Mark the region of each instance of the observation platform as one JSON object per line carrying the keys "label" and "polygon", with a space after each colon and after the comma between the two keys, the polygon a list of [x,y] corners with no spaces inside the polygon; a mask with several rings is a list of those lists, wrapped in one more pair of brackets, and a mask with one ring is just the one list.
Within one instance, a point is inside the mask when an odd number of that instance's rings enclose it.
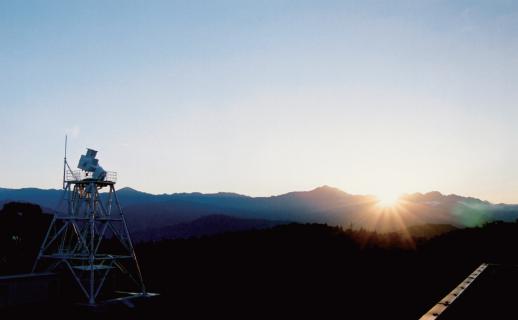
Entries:
{"label": "observation platform", "polygon": [[117,172],[107,171],[104,180],[96,180],[92,178],[92,173],[87,171],[79,170],[71,171],[67,170],[65,174],[65,182],[69,182],[79,184],[87,184],[93,182],[104,185],[109,185],[117,183]]}

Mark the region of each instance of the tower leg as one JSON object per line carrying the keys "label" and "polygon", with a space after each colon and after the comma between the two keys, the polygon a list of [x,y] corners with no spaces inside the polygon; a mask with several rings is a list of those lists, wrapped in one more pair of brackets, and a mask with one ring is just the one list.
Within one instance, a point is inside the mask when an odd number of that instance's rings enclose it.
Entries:
{"label": "tower leg", "polygon": [[[130,235],[129,237],[129,232],[125,218],[116,193],[115,194],[115,190],[113,193],[115,197],[116,204],[119,210],[123,225],[124,229],[124,231],[126,234],[131,252],[132,257],[136,266],[137,271],[141,288],[143,294],[145,294],[146,290],[142,275],[142,273],[140,267],[132,242]],[[112,185],[111,188],[115,188]]]}

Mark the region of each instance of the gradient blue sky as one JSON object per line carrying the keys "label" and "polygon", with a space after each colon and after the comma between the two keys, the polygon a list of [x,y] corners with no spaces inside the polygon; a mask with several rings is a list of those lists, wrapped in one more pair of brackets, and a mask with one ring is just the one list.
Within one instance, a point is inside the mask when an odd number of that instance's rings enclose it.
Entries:
{"label": "gradient blue sky", "polygon": [[495,202],[518,202],[518,3],[511,1],[82,1],[0,1],[0,187],[60,187],[64,134],[70,134],[70,159],[74,165],[86,146],[98,149],[101,165],[120,174],[119,184],[154,193],[232,191],[253,195],[272,195],[294,190],[307,190],[326,183],[352,193],[426,192],[431,190],[475,196]]}

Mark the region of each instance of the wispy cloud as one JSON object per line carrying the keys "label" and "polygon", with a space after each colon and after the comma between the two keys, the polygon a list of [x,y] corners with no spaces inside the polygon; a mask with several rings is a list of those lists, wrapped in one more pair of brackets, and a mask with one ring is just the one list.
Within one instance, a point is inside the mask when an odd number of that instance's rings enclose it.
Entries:
{"label": "wispy cloud", "polygon": [[80,127],[77,125],[72,126],[74,127],[68,128],[66,130],[67,135],[73,138],[77,138],[80,133]]}

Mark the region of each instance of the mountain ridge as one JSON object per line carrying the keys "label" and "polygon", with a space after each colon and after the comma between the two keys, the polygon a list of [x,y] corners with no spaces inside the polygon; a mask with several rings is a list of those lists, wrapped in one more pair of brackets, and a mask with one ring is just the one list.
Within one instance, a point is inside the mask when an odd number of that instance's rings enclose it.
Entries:
{"label": "mountain ridge", "polygon": [[[118,194],[123,193],[129,193],[142,194],[152,196],[166,196],[189,195],[220,196],[233,196],[251,198],[273,198],[283,196],[303,194],[326,192],[330,191],[343,194],[343,195],[356,196],[375,197],[375,195],[369,194],[351,194],[339,188],[327,185],[321,185],[310,190],[296,191],[292,191],[275,195],[265,196],[251,196],[234,192],[222,191],[209,193],[197,192],[185,192],[163,193],[156,194],[143,191],[127,186],[121,188],[116,190]],[[469,196],[460,195],[454,193],[450,194],[446,194],[436,190],[432,190],[424,193],[419,192],[409,193],[405,193],[401,195],[402,197],[413,196],[424,196],[428,197],[434,195],[446,197],[453,197],[478,200],[489,204],[498,205],[518,205],[518,203],[495,203],[485,200]],[[61,191],[63,189],[30,187],[16,188],[12,188],[0,187],[0,192],[27,191]]]}
{"label": "mountain ridge", "polygon": [[[354,225],[355,227],[381,231],[391,231],[414,225],[431,224],[450,224],[456,227],[478,226],[490,221],[500,220],[511,221],[518,219],[518,205],[497,204],[471,197],[466,197],[453,194],[445,195],[437,191],[401,195],[401,200],[392,210],[398,210],[397,214],[391,214],[389,209],[379,207],[376,196],[351,194],[334,187],[324,185],[308,191],[297,191],[266,197],[255,197],[229,192],[210,193],[206,194],[197,192],[164,194],[151,194],[128,187],[118,189],[117,194],[126,216],[131,231],[150,232],[154,229],[184,223],[188,223],[205,216],[214,215],[224,215],[244,219],[254,219],[274,221],[285,221],[305,223],[320,223],[345,226]],[[36,203],[45,208],[54,208],[63,194],[61,190],[32,188],[12,189],[0,188],[0,204],[10,201],[19,201]],[[106,193],[102,193],[102,197],[106,197]]]}

